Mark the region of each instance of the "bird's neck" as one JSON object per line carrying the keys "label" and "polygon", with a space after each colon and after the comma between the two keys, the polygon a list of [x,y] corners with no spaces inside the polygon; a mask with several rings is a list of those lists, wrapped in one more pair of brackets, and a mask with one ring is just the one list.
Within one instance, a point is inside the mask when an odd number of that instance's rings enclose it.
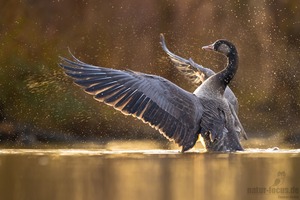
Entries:
{"label": "bird's neck", "polygon": [[[226,68],[221,71],[208,79],[202,84],[197,89],[194,93],[197,96],[201,95],[205,93],[205,96],[210,95],[214,95],[214,97],[222,97],[224,94],[226,87],[230,82],[234,76],[237,70],[238,66],[238,55],[236,51],[233,51],[233,52],[227,55],[227,64]],[[205,92],[209,91],[208,93]]]}
{"label": "bird's neck", "polygon": [[224,89],[225,89],[227,85],[228,85],[235,75],[237,71],[238,67],[238,55],[236,50],[233,51],[227,55],[227,64],[226,68],[219,73],[219,79],[224,87]]}

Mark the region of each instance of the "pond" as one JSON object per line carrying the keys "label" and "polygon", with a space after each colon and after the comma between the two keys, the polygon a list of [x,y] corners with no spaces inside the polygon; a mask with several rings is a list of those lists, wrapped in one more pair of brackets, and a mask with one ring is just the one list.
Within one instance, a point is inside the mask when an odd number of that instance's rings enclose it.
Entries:
{"label": "pond", "polygon": [[292,150],[248,149],[244,152],[232,153],[208,153],[201,150],[195,150],[182,154],[177,150],[148,149],[144,150],[96,149],[98,148],[86,149],[79,148],[77,149],[1,149],[0,154],[0,189],[1,199],[52,199],[70,199],[74,200],[85,199],[128,199],[132,200],[139,199],[147,200],[174,199],[300,199],[300,173],[299,169],[300,163],[300,149]]}

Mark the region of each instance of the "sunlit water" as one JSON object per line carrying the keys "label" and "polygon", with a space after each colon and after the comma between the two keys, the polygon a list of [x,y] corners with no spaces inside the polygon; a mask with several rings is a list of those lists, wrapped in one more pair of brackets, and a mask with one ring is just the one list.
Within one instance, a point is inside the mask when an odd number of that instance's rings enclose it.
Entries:
{"label": "sunlit water", "polygon": [[248,149],[244,152],[230,153],[207,153],[203,150],[193,150],[183,154],[176,150],[150,149],[141,150],[115,149],[101,149],[97,148],[87,149],[0,149],[0,199],[52,199],[70,199],[74,200],[85,199],[149,199],[153,200],[170,199],[300,199],[300,149],[287,150],[261,149]]}

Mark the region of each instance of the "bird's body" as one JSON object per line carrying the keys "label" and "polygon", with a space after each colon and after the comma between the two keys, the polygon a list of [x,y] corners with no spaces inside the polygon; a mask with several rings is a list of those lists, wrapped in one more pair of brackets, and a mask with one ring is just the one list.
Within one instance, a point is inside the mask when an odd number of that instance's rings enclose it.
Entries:
{"label": "bird's body", "polygon": [[[236,97],[230,88],[227,86],[237,70],[238,64],[238,54],[233,44],[225,40],[219,40],[211,45],[203,47],[203,49],[214,51],[224,54],[228,59],[226,68],[217,74],[212,70],[196,63],[191,59],[185,59],[173,53],[167,48],[163,34],[161,37],[161,44],[164,51],[165,51],[176,68],[186,76],[190,82],[199,87],[193,93],[202,100],[202,104],[204,108],[204,113],[210,113],[215,118],[207,117],[214,123],[209,127],[213,127],[217,123],[225,124],[222,131],[218,130],[219,137],[222,138],[223,134],[225,144],[218,146],[228,146],[224,149],[230,150],[230,145],[237,147],[240,146],[239,142],[236,143],[232,141],[239,141],[239,137],[242,136],[247,140],[247,136],[237,115],[238,111],[238,102]],[[208,147],[215,136],[207,134],[201,134],[201,142],[205,145],[207,149],[215,151],[222,149],[222,148],[216,146]],[[221,109],[223,114],[218,114],[219,112],[216,108]],[[223,121],[218,121],[225,117]],[[223,77],[227,75],[227,79]],[[205,135],[207,139],[205,140]]]}
{"label": "bird's body", "polygon": [[216,74],[211,73],[209,77],[200,85],[194,93],[187,92],[173,83],[161,77],[132,71],[124,71],[95,66],[87,64],[73,57],[73,61],[63,58],[63,63],[59,65],[66,69],[66,74],[74,79],[76,84],[80,86],[97,100],[111,106],[125,114],[134,116],[156,129],[166,137],[171,140],[175,141],[178,145],[182,147],[182,152],[186,151],[193,147],[198,139],[199,135],[202,137],[205,146],[208,151],[230,151],[243,150],[239,138],[240,134],[236,128],[237,124],[240,129],[242,128],[236,115],[231,113],[236,110],[232,103],[225,97],[224,92],[227,85],[233,77],[237,69],[237,66],[230,66],[230,56],[228,66],[222,71]]}

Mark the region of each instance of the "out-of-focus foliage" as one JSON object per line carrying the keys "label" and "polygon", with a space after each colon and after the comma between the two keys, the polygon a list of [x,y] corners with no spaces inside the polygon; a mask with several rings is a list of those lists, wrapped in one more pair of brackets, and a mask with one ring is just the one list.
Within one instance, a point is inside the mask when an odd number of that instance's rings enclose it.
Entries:
{"label": "out-of-focus foliage", "polygon": [[265,1],[224,1],[172,0],[88,1],[59,0],[49,1],[24,0],[20,1],[0,1],[0,110],[3,123],[25,124],[37,128],[52,130],[88,137],[94,135],[101,137],[133,138],[160,137],[155,131],[132,117],[126,117],[106,105],[97,102],[73,85],[58,66],[59,56],[69,56],[68,48],[78,57],[87,63],[120,69],[130,68],[132,70],[155,74],[165,77],[190,91],[195,90],[172,67],[159,45],[159,34],[164,32],[169,48],[175,53],[187,58],[191,57],[199,63],[218,71],[224,67],[225,58],[217,54],[202,51],[200,47],[221,38],[227,38],[235,43],[240,53],[240,68],[231,86],[239,99],[240,105],[239,116],[251,138],[251,133],[262,134],[271,132],[295,135],[300,131],[300,83],[300,4],[298,0],[284,1],[269,0]]}

